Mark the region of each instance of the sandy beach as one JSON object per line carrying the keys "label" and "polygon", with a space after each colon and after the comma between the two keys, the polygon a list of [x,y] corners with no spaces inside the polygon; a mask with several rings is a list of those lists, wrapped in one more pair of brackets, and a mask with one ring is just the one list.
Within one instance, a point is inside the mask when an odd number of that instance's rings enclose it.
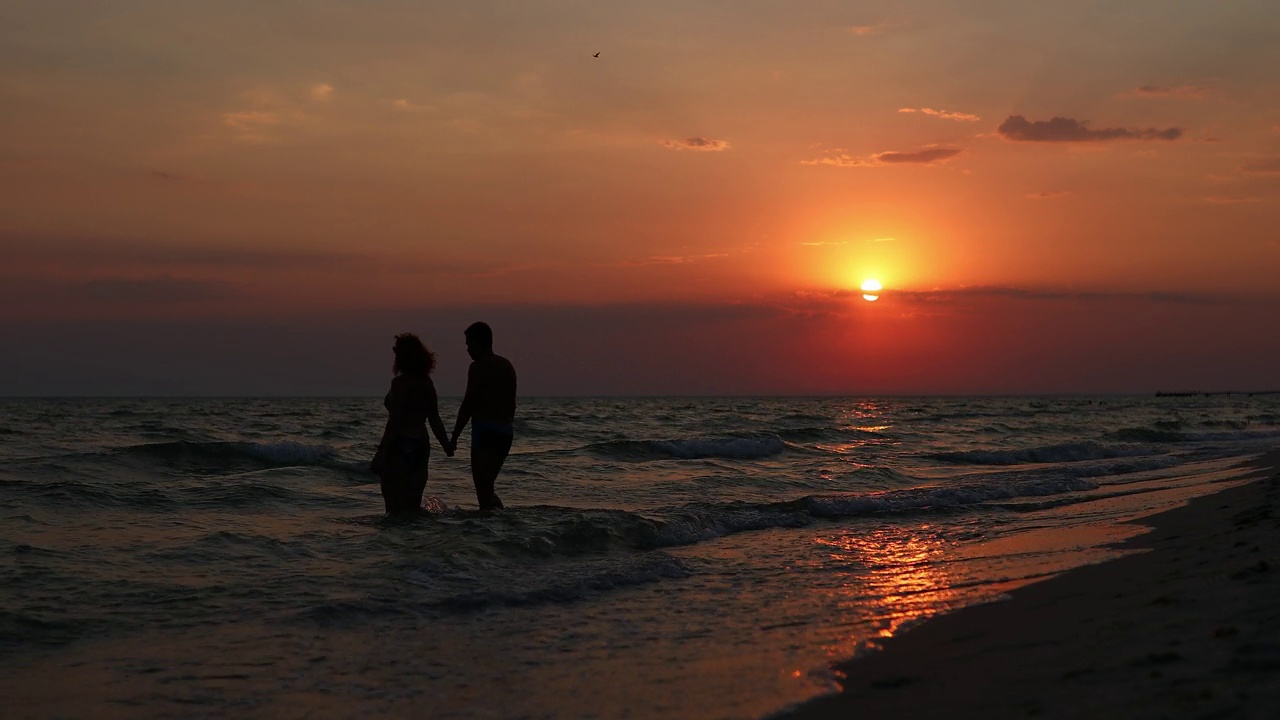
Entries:
{"label": "sandy beach", "polygon": [[794,720],[825,718],[1273,718],[1280,717],[1280,563],[1276,547],[1280,531],[1280,450],[1259,458],[1255,480],[1139,521],[1153,530],[1120,546],[1137,552],[1110,562],[1084,567],[1012,592],[1008,600],[973,607],[928,622],[839,667],[845,677],[843,693],[815,700],[779,717]]}

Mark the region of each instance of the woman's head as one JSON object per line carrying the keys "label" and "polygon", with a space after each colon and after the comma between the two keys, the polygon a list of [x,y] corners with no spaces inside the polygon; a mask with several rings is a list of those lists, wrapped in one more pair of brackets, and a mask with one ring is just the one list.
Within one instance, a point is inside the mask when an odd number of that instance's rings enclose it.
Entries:
{"label": "woman's head", "polygon": [[435,354],[429,351],[417,336],[411,333],[403,333],[395,336],[395,342],[393,348],[395,359],[393,365],[393,372],[398,375],[403,374],[425,377],[435,368]]}

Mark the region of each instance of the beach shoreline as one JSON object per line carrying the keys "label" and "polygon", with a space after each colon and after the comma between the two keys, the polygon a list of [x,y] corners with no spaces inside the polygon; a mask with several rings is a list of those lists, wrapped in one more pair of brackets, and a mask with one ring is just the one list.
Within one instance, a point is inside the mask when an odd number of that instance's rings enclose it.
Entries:
{"label": "beach shoreline", "polygon": [[1280,718],[1280,584],[1280,451],[1271,451],[1251,462],[1250,482],[1193,500],[1175,509],[1133,521],[1153,529],[1117,546],[1139,552],[1100,564],[1085,566],[1012,591],[1006,600],[971,607],[936,618],[885,643],[883,648],[837,665],[844,689],[772,716],[776,720],[817,720],[825,718],[1045,718],[1105,717],[1128,718]]}

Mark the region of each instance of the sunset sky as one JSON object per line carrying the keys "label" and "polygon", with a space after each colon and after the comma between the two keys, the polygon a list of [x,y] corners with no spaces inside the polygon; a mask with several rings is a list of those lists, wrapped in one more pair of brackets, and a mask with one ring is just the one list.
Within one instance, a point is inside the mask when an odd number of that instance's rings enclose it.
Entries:
{"label": "sunset sky", "polygon": [[[1130,392],[1280,388],[1280,5],[1272,0],[959,1],[437,2],[418,0],[9,0],[0,16],[0,394],[375,394],[386,386],[392,333],[415,330],[439,353],[441,392],[458,393],[466,370],[461,329],[478,318],[494,325],[498,351],[516,362],[524,394],[949,393]],[[857,287],[870,277],[885,285],[879,299],[868,303]]]}

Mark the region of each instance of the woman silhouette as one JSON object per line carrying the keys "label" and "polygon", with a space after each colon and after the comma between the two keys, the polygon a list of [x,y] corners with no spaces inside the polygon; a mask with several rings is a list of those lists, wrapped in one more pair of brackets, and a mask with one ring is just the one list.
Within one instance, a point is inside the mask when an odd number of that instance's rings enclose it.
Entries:
{"label": "woman silhouette", "polygon": [[413,333],[395,335],[392,385],[383,402],[389,414],[386,426],[371,468],[381,478],[381,488],[387,514],[414,514],[420,510],[428,473],[431,440],[426,427],[427,422],[448,457],[454,455],[438,410],[437,395],[430,374],[435,365],[435,357]]}

